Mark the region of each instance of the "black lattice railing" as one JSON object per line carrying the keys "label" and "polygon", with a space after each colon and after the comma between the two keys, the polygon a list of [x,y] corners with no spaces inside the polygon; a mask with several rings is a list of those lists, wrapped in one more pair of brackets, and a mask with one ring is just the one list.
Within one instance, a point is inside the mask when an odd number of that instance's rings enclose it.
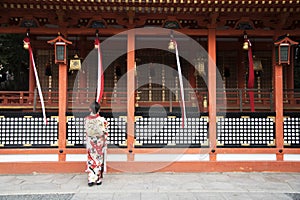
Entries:
{"label": "black lattice railing", "polygon": [[[142,117],[137,117],[136,122],[135,142],[136,147],[160,147],[164,146],[179,147],[195,147],[208,146],[208,118],[205,116],[201,117],[198,115],[188,117],[184,128],[181,127],[181,121],[180,114],[164,113],[168,116],[150,116],[146,112],[142,112],[137,115],[146,114]],[[218,147],[275,147],[275,123],[274,119],[275,113],[227,113],[224,115],[218,114],[217,124],[217,141]],[[2,112],[0,115],[0,145],[4,148],[17,148],[28,147],[32,148],[45,147],[58,147],[58,120],[57,113],[47,113],[48,124],[45,126],[41,114],[33,113]],[[127,131],[127,123],[125,113],[114,114],[114,116],[110,113],[102,113],[109,123],[109,147],[126,147]],[[86,113],[68,114],[67,121],[67,147],[85,147],[84,117],[88,114]],[[284,122],[284,141],[285,147],[300,147],[300,116],[296,113],[290,115],[285,113],[285,117]]]}
{"label": "black lattice railing", "polygon": [[68,116],[67,125],[67,146],[70,147],[74,146],[75,147],[85,147],[86,142],[86,138],[84,126],[84,117],[80,117]]}
{"label": "black lattice railing", "polygon": [[34,115],[27,115],[24,113],[25,115],[16,114],[8,115],[2,115],[0,118],[0,145],[4,147],[53,147],[57,146],[58,134],[58,126],[57,117],[49,117],[47,125],[44,124],[43,117]]}
{"label": "black lattice railing", "polygon": [[231,116],[227,113],[226,117],[218,117],[217,124],[217,145],[221,147],[271,147],[275,146],[275,117],[262,115],[263,116],[237,116],[235,115]]}
{"label": "black lattice railing", "polygon": [[109,137],[108,139],[109,143],[109,147],[126,147],[127,135],[127,124],[126,117],[108,117],[106,118],[109,124]]}
{"label": "black lattice railing", "polygon": [[291,114],[288,118],[287,115],[284,119],[284,145],[287,147],[299,147],[300,145],[300,115],[296,114]]}
{"label": "black lattice railing", "polygon": [[[13,112],[11,113],[0,113],[0,146],[6,148],[18,148],[27,147],[33,148],[48,147],[58,147],[58,120],[57,113],[47,113],[47,125],[44,124],[43,117],[39,114],[31,112],[32,113],[21,113]],[[67,147],[85,147],[86,137],[85,139],[84,118],[88,113],[74,113],[76,114],[67,113],[67,134],[66,138],[67,142]],[[109,147],[121,147],[126,146],[127,130],[126,118],[116,114],[113,116],[109,113],[103,113],[102,115],[106,118],[109,123]]]}
{"label": "black lattice railing", "polygon": [[166,117],[137,117],[136,122],[136,130],[135,135],[136,143],[136,147],[159,147],[166,146],[179,147],[184,146],[195,147],[208,146],[208,117],[201,117],[187,118],[186,122],[184,127],[182,127],[182,122],[181,118],[173,116],[168,116]]}

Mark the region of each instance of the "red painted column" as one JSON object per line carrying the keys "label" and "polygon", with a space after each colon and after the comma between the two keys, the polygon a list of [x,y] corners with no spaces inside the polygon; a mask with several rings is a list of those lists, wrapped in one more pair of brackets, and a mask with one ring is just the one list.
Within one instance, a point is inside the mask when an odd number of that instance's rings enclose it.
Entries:
{"label": "red painted column", "polygon": [[[209,56],[208,61],[208,97],[209,103],[208,107],[209,117],[209,137],[210,147],[211,147],[213,151],[216,147],[216,30],[212,28],[208,30],[208,52]],[[210,160],[215,162],[216,158],[216,154],[212,151],[210,154]]]}
{"label": "red painted column", "polygon": [[[283,148],[283,85],[282,66],[280,65],[275,65],[274,68],[275,72],[274,73],[274,84],[275,106],[276,118],[275,123],[276,129],[275,127],[276,135],[276,146],[278,150],[282,150]],[[277,156],[277,160],[283,160],[283,156],[282,153],[278,152]]]}
{"label": "red painted column", "polygon": [[59,130],[58,128],[59,134],[59,143],[58,141],[59,149],[59,161],[65,161],[66,159],[66,155],[65,151],[66,145],[66,118],[67,98],[67,65],[65,64],[59,64],[59,110],[58,114],[59,124]]}
{"label": "red painted column", "polygon": [[127,50],[127,148],[129,153],[128,156],[128,161],[132,161],[134,158],[132,153],[134,148],[134,136],[135,128],[134,130],[135,116],[135,65],[135,35],[133,31],[128,31]]}
{"label": "red painted column", "polygon": [[273,47],[273,70],[274,78],[273,76],[274,83],[274,87],[273,85],[274,91],[274,103],[275,108],[274,109],[276,113],[275,123],[276,139],[276,146],[278,150],[276,154],[277,161],[278,160],[283,160],[283,154],[279,151],[283,150],[283,80],[282,65],[277,65],[275,59],[275,50]]}

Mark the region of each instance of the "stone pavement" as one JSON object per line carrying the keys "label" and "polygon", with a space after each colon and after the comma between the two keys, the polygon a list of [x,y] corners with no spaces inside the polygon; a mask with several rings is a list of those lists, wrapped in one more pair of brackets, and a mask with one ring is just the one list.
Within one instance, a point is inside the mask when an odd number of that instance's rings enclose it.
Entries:
{"label": "stone pavement", "polygon": [[108,200],[112,199],[117,200],[194,200],[198,199],[210,200],[258,200],[262,199],[267,200],[292,200],[300,199],[300,173],[249,173],[235,172],[233,173],[135,173],[111,173],[105,174],[103,184],[99,186],[95,185],[91,187],[87,187],[87,174],[83,173],[77,174],[37,174],[15,175],[0,175],[0,200],[11,200],[15,199],[26,200],[48,200],[52,199],[59,200],[74,200],[95,199],[99,200],[103,199]]}

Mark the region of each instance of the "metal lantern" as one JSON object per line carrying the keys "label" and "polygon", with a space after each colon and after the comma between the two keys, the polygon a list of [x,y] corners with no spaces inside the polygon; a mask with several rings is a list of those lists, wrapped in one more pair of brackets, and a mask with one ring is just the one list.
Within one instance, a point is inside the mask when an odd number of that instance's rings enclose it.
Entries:
{"label": "metal lantern", "polygon": [[29,35],[30,31],[31,30],[27,29],[26,36],[23,41],[23,48],[27,50],[29,49],[30,42]]}
{"label": "metal lantern", "polygon": [[254,71],[263,71],[263,67],[262,64],[261,59],[259,59],[254,56],[253,57],[253,63]]}
{"label": "metal lantern", "polygon": [[54,44],[55,54],[55,64],[67,64],[67,47],[66,49],[67,44],[72,44],[72,42],[65,39],[59,34],[59,36],[52,40],[48,41],[48,43],[53,44]]}
{"label": "metal lantern", "polygon": [[171,50],[175,50],[176,47],[174,46],[176,45],[174,40],[173,31],[171,31],[170,36],[170,40],[168,46],[168,50],[173,51]]}
{"label": "metal lantern", "polygon": [[290,56],[291,46],[298,44],[299,43],[292,40],[287,36],[289,35],[283,35],[285,36],[281,36],[274,42],[275,48],[275,52],[276,62],[278,65],[285,64],[290,64]]}
{"label": "metal lantern", "polygon": [[244,50],[248,50],[249,48],[249,41],[247,35],[247,34],[248,33],[244,32],[244,39],[243,48]]}
{"label": "metal lantern", "polygon": [[174,50],[175,48],[175,44],[173,40],[171,39],[169,42],[168,49],[170,50]]}
{"label": "metal lantern", "polygon": [[66,43],[64,42],[56,42],[55,45],[55,63],[60,62],[66,63]]}
{"label": "metal lantern", "polygon": [[30,41],[28,37],[26,37],[23,41],[23,48],[27,50],[29,49],[29,45]]}
{"label": "metal lantern", "polygon": [[70,60],[70,67],[69,69],[70,71],[75,70],[81,70],[81,61],[78,55],[76,53],[74,57],[74,58]]}
{"label": "metal lantern", "polygon": [[205,59],[203,58],[198,57],[195,61],[195,68],[196,68],[198,73],[200,74],[198,75],[204,76],[206,75],[205,68]]}

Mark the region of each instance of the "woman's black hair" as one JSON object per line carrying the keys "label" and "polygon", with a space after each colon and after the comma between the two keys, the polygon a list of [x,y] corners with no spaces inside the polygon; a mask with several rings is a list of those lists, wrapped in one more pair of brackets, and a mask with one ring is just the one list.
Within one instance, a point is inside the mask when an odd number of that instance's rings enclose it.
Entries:
{"label": "woman's black hair", "polygon": [[92,109],[93,114],[95,114],[99,112],[100,108],[100,104],[97,102],[95,101],[91,103],[90,106],[91,111]]}

